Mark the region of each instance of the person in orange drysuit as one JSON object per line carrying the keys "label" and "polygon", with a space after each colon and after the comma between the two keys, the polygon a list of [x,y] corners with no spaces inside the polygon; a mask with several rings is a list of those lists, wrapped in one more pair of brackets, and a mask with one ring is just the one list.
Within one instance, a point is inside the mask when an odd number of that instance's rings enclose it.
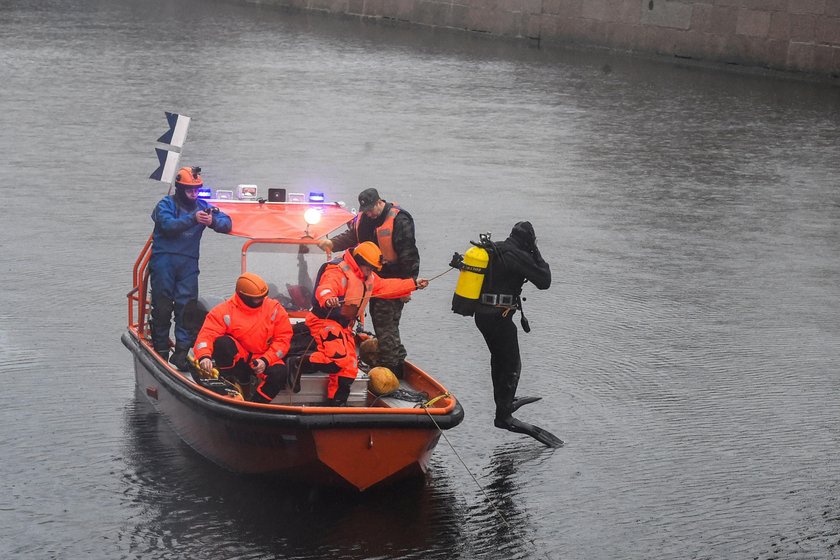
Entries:
{"label": "person in orange drysuit", "polygon": [[305,321],[317,345],[317,350],[309,358],[310,363],[319,365],[320,369],[330,374],[327,389],[327,403],[337,407],[345,405],[358,370],[355,338],[352,328],[357,320],[362,322],[367,304],[371,297],[390,299],[405,297],[415,290],[428,287],[428,280],[421,278],[400,279],[396,278],[383,279],[374,272],[382,269],[382,252],[373,242],[367,241],[358,245],[351,251],[345,251],[343,255],[324,264],[318,272],[312,302],[312,310],[308,313]]}
{"label": "person in orange drysuit", "polygon": [[237,280],[235,294],[229,299],[210,310],[196,339],[194,354],[202,370],[210,372],[215,365],[222,376],[245,384],[250,383],[252,374],[258,379],[251,401],[269,403],[288,382],[288,369],[283,359],[289,350],[293,332],[287,312],[279,302],[267,297],[268,287],[262,277],[246,271]]}

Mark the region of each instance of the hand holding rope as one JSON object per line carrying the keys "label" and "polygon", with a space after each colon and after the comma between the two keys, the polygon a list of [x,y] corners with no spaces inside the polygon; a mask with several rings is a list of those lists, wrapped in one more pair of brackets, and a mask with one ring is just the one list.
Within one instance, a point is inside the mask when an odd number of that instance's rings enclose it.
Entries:
{"label": "hand holding rope", "polygon": [[[433,281],[454,269],[448,268],[443,272],[428,279],[420,278],[415,279],[415,285],[417,290],[425,289]],[[384,299],[388,299],[388,297],[402,292],[402,290],[398,291],[393,291],[380,293],[373,297]],[[353,298],[351,299],[345,298],[344,303],[359,303],[362,298]],[[331,299],[339,299],[337,298],[329,298],[325,304],[326,307],[338,307],[338,305],[334,306],[328,304]],[[357,301],[351,301],[353,300],[359,300]]]}

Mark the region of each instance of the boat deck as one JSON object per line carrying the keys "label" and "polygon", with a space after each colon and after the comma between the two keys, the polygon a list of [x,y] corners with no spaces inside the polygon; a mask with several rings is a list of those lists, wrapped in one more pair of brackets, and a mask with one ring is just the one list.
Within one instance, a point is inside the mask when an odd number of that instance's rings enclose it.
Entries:
{"label": "boat deck", "polygon": [[[402,397],[410,397],[418,392],[407,379],[400,380],[400,388],[390,395],[377,397],[368,391],[369,378],[366,372],[360,370],[352,386],[347,405],[351,407],[363,407],[368,406],[394,408],[415,408],[420,400],[409,400]],[[322,406],[326,389],[328,374],[324,373],[310,373],[301,375],[301,391],[295,394],[290,388],[279,392],[272,402],[277,404],[311,406]],[[427,394],[423,400],[428,400]]]}
{"label": "boat deck", "polygon": [[[390,395],[377,397],[368,391],[369,378],[366,372],[360,369],[357,374],[357,378],[351,386],[351,390],[346,406],[356,407],[416,408],[419,399],[410,400],[406,398],[421,393],[410,382],[404,379],[400,380],[400,388]],[[289,388],[280,391],[272,401],[273,404],[297,406],[323,406],[329,374],[320,372],[301,374],[300,391],[296,393]],[[188,372],[182,372],[185,378],[195,382],[193,376]],[[426,394],[423,400],[429,400]]]}

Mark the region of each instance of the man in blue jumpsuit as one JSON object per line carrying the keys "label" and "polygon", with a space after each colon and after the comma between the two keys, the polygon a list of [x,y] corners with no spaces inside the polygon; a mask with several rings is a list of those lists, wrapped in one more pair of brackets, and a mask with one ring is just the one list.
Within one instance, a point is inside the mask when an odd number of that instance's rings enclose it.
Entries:
{"label": "man in blue jumpsuit", "polygon": [[198,298],[199,254],[200,240],[206,226],[220,233],[228,233],[232,227],[231,219],[225,214],[198,197],[198,189],[203,186],[199,167],[183,167],[178,171],[175,181],[175,194],[164,197],[150,214],[155,223],[150,263],[151,295],[152,340],[155,351],[166,359],[169,357],[169,334],[173,311],[175,322],[175,349],[170,360],[181,371],[187,371],[187,355],[197,334],[186,329],[183,322],[184,309],[187,303]]}

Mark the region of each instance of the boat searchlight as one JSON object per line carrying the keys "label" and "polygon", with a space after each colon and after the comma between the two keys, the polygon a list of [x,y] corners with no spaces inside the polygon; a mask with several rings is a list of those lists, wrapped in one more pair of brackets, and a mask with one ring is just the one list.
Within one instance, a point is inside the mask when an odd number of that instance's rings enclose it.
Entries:
{"label": "boat searchlight", "polygon": [[321,212],[318,208],[312,207],[304,211],[304,219],[307,224],[305,231],[305,237],[311,237],[309,231],[309,226],[318,224],[322,218]]}

